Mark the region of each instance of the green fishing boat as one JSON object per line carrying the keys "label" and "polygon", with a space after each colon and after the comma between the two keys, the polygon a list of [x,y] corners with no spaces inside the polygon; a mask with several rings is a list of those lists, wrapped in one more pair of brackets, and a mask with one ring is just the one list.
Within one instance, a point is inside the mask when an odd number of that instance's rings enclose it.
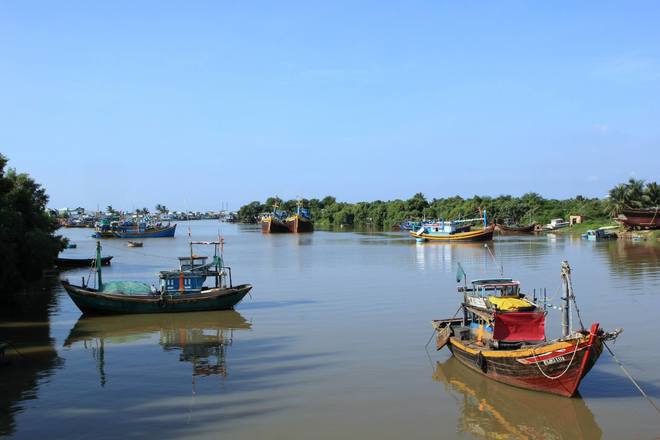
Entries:
{"label": "green fishing boat", "polygon": [[[97,250],[94,287],[89,286],[89,278],[80,285],[73,285],[67,280],[62,281],[63,286],[77,307],[85,314],[131,314],[187,312],[233,309],[253,287],[249,284],[233,285],[230,267],[224,265],[222,254],[217,252],[224,242],[220,240],[209,242],[190,242],[190,255],[179,259],[179,270],[160,271],[158,287],[135,281],[113,281],[104,283],[102,278],[101,257],[101,245],[97,241]],[[193,254],[193,245],[214,245],[215,251],[212,261],[207,264],[208,257]],[[204,285],[208,278],[213,279],[213,287],[208,287]]]}

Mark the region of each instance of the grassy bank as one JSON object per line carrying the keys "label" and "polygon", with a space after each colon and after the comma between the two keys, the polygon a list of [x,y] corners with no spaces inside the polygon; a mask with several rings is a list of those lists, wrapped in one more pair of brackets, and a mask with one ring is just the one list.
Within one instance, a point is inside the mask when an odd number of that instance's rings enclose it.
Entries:
{"label": "grassy bank", "polygon": [[620,226],[619,224],[613,221],[609,220],[590,220],[571,226],[567,228],[557,230],[551,232],[559,234],[584,234],[589,230],[593,230],[597,229],[601,227],[612,226]]}

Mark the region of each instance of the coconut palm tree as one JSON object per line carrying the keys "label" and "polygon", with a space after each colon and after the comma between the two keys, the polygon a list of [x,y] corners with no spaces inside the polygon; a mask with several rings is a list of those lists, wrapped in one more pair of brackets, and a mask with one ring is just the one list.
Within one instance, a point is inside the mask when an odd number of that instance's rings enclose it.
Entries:
{"label": "coconut palm tree", "polygon": [[626,184],[620,184],[612,188],[609,192],[609,201],[610,211],[613,216],[618,215],[621,211],[629,206],[628,189]]}
{"label": "coconut palm tree", "polygon": [[647,207],[660,207],[660,186],[655,182],[649,182],[644,189],[643,199]]}
{"label": "coconut palm tree", "polygon": [[625,184],[627,197],[627,202],[630,207],[638,208],[642,208],[644,203],[643,201],[645,180],[630,178],[627,184]]}

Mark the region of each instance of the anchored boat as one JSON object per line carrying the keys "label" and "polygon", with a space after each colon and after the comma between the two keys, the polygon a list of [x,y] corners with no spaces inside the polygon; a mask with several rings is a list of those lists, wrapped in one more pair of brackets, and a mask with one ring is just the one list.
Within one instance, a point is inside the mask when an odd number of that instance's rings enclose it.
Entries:
{"label": "anchored boat", "polygon": [[[232,309],[253,287],[249,284],[233,286],[230,267],[224,265],[222,255],[217,249],[224,244],[221,240],[212,242],[190,242],[190,257],[179,257],[180,265],[179,270],[161,271],[159,275],[159,288],[145,283],[133,281],[115,281],[104,283],[102,279],[101,260],[101,245],[97,242],[95,287],[90,287],[84,279],[82,285],[73,285],[67,280],[62,281],[63,286],[78,308],[85,314],[126,313],[154,313],[202,311]],[[216,248],[212,261],[207,263],[208,257],[193,254],[193,245],[212,245]],[[211,288],[203,285],[208,277],[215,282]]]}
{"label": "anchored boat", "polygon": [[168,223],[164,225],[161,223],[156,223],[149,221],[135,223],[131,222],[126,222],[122,223],[115,221],[111,222],[104,220],[96,225],[95,232],[92,236],[96,238],[153,238],[174,237],[177,225]]}
{"label": "anchored boat", "polygon": [[[415,238],[419,243],[427,240],[438,241],[448,241],[452,242],[459,241],[484,241],[491,240],[494,232],[495,225],[487,225],[486,211],[484,209],[483,218],[477,218],[460,220],[429,222],[423,223],[422,227],[415,231],[410,231],[410,235]],[[483,228],[473,228],[472,225],[476,222],[480,222],[483,221]]]}
{"label": "anchored boat", "polygon": [[596,322],[586,331],[580,319],[580,329],[573,332],[570,302],[575,302],[570,275],[571,270],[567,262],[563,262],[561,275],[565,292],[562,302],[562,337],[548,341],[545,334],[545,308],[526,298],[520,291],[520,283],[510,278],[489,279],[472,281],[469,288],[467,283],[457,289],[463,296],[462,317],[433,321],[433,326],[438,332],[436,341],[438,350],[447,345],[455,357],[466,366],[494,380],[518,387],[570,397],[575,394],[581,381],[597,361],[602,351],[603,343],[607,340],[616,338],[621,330],[610,333],[604,332]]}
{"label": "anchored boat", "polygon": [[534,222],[530,224],[525,226],[510,224],[496,224],[495,228],[499,232],[505,234],[522,234],[535,232],[534,231],[537,224],[538,223]]}
{"label": "anchored boat", "polygon": [[[84,267],[91,267],[96,266],[96,258],[66,258],[58,257],[56,260],[56,264],[58,268],[63,269],[77,268]],[[112,260],[113,256],[106,256],[101,258],[100,264],[104,266],[110,265]]]}
{"label": "anchored boat", "polygon": [[302,207],[302,202],[298,201],[296,213],[286,218],[285,221],[286,226],[290,232],[295,233],[313,232],[314,228],[314,225],[311,219],[310,209]]}
{"label": "anchored boat", "polygon": [[286,223],[286,213],[277,209],[277,204],[273,208],[272,212],[262,214],[261,219],[261,225],[263,233],[286,233],[290,232],[290,231]]}
{"label": "anchored boat", "polygon": [[660,229],[660,207],[656,207],[649,209],[634,209],[630,208],[622,210],[622,218],[618,219],[629,229]]}

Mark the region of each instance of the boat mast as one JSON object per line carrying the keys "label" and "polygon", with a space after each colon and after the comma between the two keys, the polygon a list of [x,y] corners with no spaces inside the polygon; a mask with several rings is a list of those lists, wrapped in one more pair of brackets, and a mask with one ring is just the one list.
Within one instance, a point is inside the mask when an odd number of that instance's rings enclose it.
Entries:
{"label": "boat mast", "polygon": [[564,297],[561,298],[563,303],[562,308],[562,333],[563,337],[566,337],[572,333],[571,315],[570,308],[570,301],[573,296],[572,282],[570,276],[571,270],[567,261],[562,261],[561,272],[562,282],[564,289]]}
{"label": "boat mast", "polygon": [[97,287],[98,291],[102,291],[102,267],[101,252],[101,248],[100,241],[97,241],[96,252],[96,267]]}

